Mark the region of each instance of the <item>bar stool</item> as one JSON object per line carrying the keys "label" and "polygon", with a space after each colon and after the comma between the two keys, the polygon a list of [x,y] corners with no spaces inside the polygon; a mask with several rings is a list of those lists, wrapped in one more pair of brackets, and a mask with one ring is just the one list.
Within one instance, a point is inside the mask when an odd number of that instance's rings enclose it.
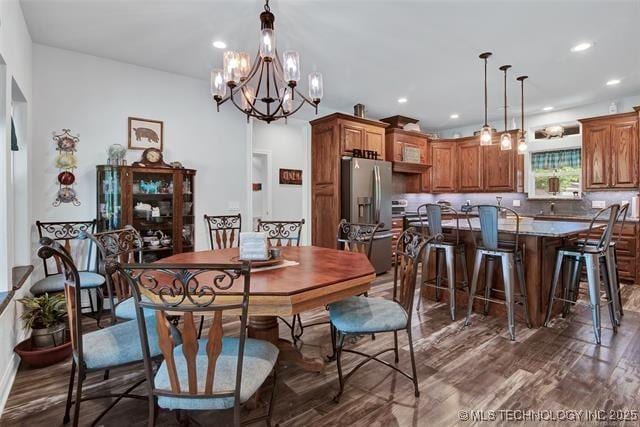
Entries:
{"label": "bar stool", "polygon": [[[571,246],[565,246],[558,248],[556,262],[553,279],[550,290],[549,299],[544,325],[547,326],[552,314],[553,302],[557,300],[563,301],[565,305],[563,314],[567,312],[566,307],[580,303],[577,299],[580,281],[580,274],[584,264],[587,268],[587,276],[589,304],[588,305],[591,309],[594,333],[597,344],[601,344],[601,306],[600,281],[604,278],[605,286],[606,304],[609,305],[609,310],[613,332],[617,333],[617,326],[616,303],[613,297],[613,291],[615,271],[614,248],[611,244],[613,233],[613,227],[618,218],[621,205],[613,204],[598,211],[591,221],[587,235],[582,240]],[[572,263],[567,286],[563,290],[563,299],[555,295],[561,272],[565,259],[569,259]],[[599,239],[591,239],[596,220],[608,213],[607,225]]]}
{"label": "bar stool", "polygon": [[[476,298],[484,301],[484,313],[488,314],[489,302],[504,304],[507,309],[508,329],[511,340],[515,340],[515,307],[516,303],[523,305],[525,318],[528,327],[531,328],[526,291],[522,249],[519,245],[519,215],[514,211],[508,208],[491,205],[477,205],[469,207],[466,213],[467,222],[470,230],[473,230],[470,217],[471,212],[477,211],[479,218],[482,241],[479,246],[476,240],[475,233],[471,233],[473,237],[475,248],[475,259],[465,326],[471,325],[470,319],[473,308],[473,303]],[[498,242],[498,216],[501,209],[515,215],[515,242]],[[501,262],[504,285],[504,300],[491,299],[491,294],[493,283],[492,277],[493,264],[499,258]],[[482,261],[486,257],[486,271],[484,297],[475,295]],[[516,302],[514,292],[516,274],[518,279],[520,294],[520,302]]]}
{"label": "bar stool", "polygon": [[[443,240],[434,240],[426,245],[422,265],[422,278],[420,288],[420,297],[424,286],[428,286],[436,289],[436,300],[440,301],[440,290],[445,289],[449,291],[450,317],[455,321],[456,307],[456,290],[469,291],[468,273],[466,255],[466,244],[460,243],[459,234],[459,219],[458,212],[448,205],[440,202],[436,204],[426,204],[419,206],[417,211],[422,225],[426,216],[428,236],[443,236]],[[453,239],[443,234],[442,227],[442,215],[453,215],[456,219],[456,227]],[[436,274],[434,279],[428,278],[427,273],[430,253],[435,250],[436,260]],[[456,274],[455,257],[457,253],[462,267],[463,276],[462,287],[457,287],[455,278]],[[442,286],[442,274],[446,262],[448,287]],[[417,309],[419,310],[422,298],[418,298]]]}
{"label": "bar stool", "polygon": [[609,248],[609,270],[612,274],[610,280],[612,285],[613,299],[617,323],[619,327],[621,319],[624,315],[620,289],[620,284],[618,271],[617,244],[622,237],[623,231],[628,213],[629,207],[629,203],[625,203],[620,209],[617,217],[616,224],[620,224],[620,230],[616,237],[612,241]]}

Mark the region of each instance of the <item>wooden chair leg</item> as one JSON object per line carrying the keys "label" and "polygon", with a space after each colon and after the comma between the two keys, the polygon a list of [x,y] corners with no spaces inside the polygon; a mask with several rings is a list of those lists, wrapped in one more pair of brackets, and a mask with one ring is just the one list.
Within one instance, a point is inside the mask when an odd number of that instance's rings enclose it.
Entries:
{"label": "wooden chair leg", "polygon": [[397,331],[394,331],[394,346],[395,362],[396,364],[399,363],[399,357],[398,340]]}
{"label": "wooden chair leg", "polygon": [[78,366],[78,378],[76,388],[76,394],[74,406],[73,427],[78,427],[79,424],[80,406],[82,398],[82,388],[83,382],[86,376],[83,368]]}

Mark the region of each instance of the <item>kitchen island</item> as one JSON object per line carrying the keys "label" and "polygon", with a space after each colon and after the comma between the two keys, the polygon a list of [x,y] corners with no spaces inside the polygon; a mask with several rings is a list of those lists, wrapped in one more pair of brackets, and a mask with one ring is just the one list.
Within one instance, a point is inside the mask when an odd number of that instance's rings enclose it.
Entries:
{"label": "kitchen island", "polygon": [[[536,220],[531,218],[522,218],[519,227],[519,244],[524,250],[525,277],[529,316],[533,327],[539,327],[543,325],[556,257],[556,249],[575,239],[589,230],[589,222]],[[467,265],[470,281],[472,277],[475,252],[473,236],[480,242],[480,221],[476,218],[470,218],[470,226],[466,218],[459,218],[460,239],[467,247]],[[497,263],[483,263],[479,276],[478,291],[479,295],[483,292],[485,283],[489,280],[495,279],[493,289],[498,291],[493,293],[492,298],[502,299],[503,279]],[[514,218],[499,219],[499,242],[515,242],[517,224]],[[456,300],[459,306],[458,313],[463,313],[468,303],[468,294],[464,291],[457,291]],[[442,223],[444,233],[450,238],[454,237],[457,220],[447,220]],[[490,302],[489,315],[506,316],[505,305]],[[425,286],[423,296],[431,299],[435,299],[435,289]],[[524,316],[521,305],[516,307],[516,319],[524,323]],[[432,256],[429,268],[429,278],[435,275],[435,256]],[[474,304],[474,312],[482,312],[483,301],[476,300]],[[456,280],[459,281],[463,278],[461,266],[456,265]],[[596,224],[592,235],[599,235],[602,224]],[[559,313],[561,308],[559,303],[553,312]],[[447,291],[441,293],[443,298],[447,300]]]}

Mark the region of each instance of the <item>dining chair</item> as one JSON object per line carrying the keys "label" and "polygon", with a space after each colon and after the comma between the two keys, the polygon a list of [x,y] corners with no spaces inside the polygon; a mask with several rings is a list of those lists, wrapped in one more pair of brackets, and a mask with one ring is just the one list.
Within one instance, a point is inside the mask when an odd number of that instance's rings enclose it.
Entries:
{"label": "dining chair", "polygon": [[[398,239],[395,256],[393,295],[391,299],[360,296],[353,296],[329,305],[329,314],[332,330],[332,342],[336,356],[339,385],[339,392],[333,399],[337,403],[343,393],[346,381],[360,368],[370,361],[376,361],[398,372],[413,382],[415,397],[419,396],[419,392],[411,328],[411,322],[418,270],[424,248],[434,237],[427,237],[412,227],[406,230]],[[367,354],[358,350],[343,348],[346,336],[354,335],[390,333],[394,333],[394,346],[378,351],[374,354]],[[407,331],[412,370],[412,375],[406,373],[396,366],[399,361],[398,331]],[[342,369],[342,353],[351,353],[365,358],[345,375]],[[379,358],[382,354],[393,351],[395,356],[395,365]]]}
{"label": "dining chair", "polygon": [[[96,322],[100,325],[102,308],[102,295],[100,290],[106,281],[105,277],[97,272],[97,264],[92,242],[79,238],[85,233],[91,233],[95,231],[96,219],[88,221],[72,221],[50,222],[36,221],[39,239],[48,238],[62,243],[62,245],[77,265],[83,266],[79,272],[80,282],[80,288],[87,293],[89,306],[80,309],[89,308],[96,318]],[[35,282],[29,291],[36,296],[46,293],[64,292],[65,279],[62,273],[62,267],[57,261],[43,259],[43,265],[45,277]],[[92,292],[95,293],[96,300],[95,307],[92,297]]]}
{"label": "dining chair", "polygon": [[[425,248],[421,279],[420,290],[417,306],[419,311],[422,298],[422,290],[424,286],[435,288],[436,300],[440,301],[440,290],[447,289],[449,296],[449,306],[451,319],[455,321],[456,311],[456,294],[458,290],[469,292],[469,287],[466,250],[466,244],[460,241],[459,232],[460,232],[459,213],[448,203],[439,202],[435,204],[424,204],[418,207],[417,211],[421,224],[427,224],[428,235],[443,235],[443,240],[429,243]],[[456,225],[453,235],[443,233],[442,223],[443,215],[455,217]],[[428,269],[431,250],[435,251],[435,278],[428,278]],[[463,275],[463,279],[459,287],[456,281],[456,255],[458,256]],[[447,278],[448,286],[442,286],[443,272],[446,263]]]}
{"label": "dining chair", "polygon": [[[475,249],[474,267],[469,296],[465,326],[470,326],[474,299],[483,300],[484,314],[488,314],[490,302],[506,305],[508,329],[511,340],[515,340],[515,306],[518,304],[523,306],[524,315],[527,326],[531,329],[531,324],[528,309],[524,267],[524,256],[523,249],[520,245],[520,217],[514,210],[500,206],[490,205],[476,205],[468,207],[466,211],[466,218],[469,230],[473,230],[471,219],[471,215],[477,214],[480,225],[481,243],[476,240],[475,233],[471,232]],[[515,225],[514,242],[500,242],[499,237],[499,215],[501,210],[512,214]],[[494,264],[497,260],[501,261],[504,291],[494,289],[493,276]],[[485,263],[485,275],[484,296],[476,295],[476,291],[483,259]],[[491,297],[493,291],[500,292],[504,294],[504,300],[495,299]],[[516,275],[519,288],[519,302],[515,298]]]}
{"label": "dining chair", "polygon": [[[273,385],[267,414],[244,422],[249,423],[264,420],[270,423],[276,386],[276,365],[279,349],[268,341],[246,338],[250,287],[250,262],[241,264],[128,264],[110,263],[109,268],[125,276],[134,293],[141,344],[144,356],[148,395],[149,426],[155,425],[158,408],[175,411],[179,420],[183,423],[183,412],[196,411],[216,411],[215,424],[240,426],[240,406],[257,392],[269,376],[273,376]],[[222,317],[225,312],[240,313],[240,328],[238,337],[224,336]],[[150,329],[156,330],[164,359],[157,371],[154,369]],[[181,318],[182,343],[176,342],[170,333],[171,326],[166,316],[169,312]],[[195,319],[198,315],[205,315],[213,319],[205,339],[197,337]],[[237,298],[227,299],[218,292],[236,286]],[[156,319],[144,315],[144,310],[153,310]]]}
{"label": "dining chair", "polygon": [[[56,241],[44,236],[40,241],[40,246],[37,252],[38,256],[44,260],[54,259],[60,267],[64,281],[64,293],[66,301],[69,331],[72,345],[72,363],[63,423],[69,423],[71,406],[74,405],[73,426],[78,426],[79,422],[81,402],[98,399],[114,399],[99,414],[92,424],[94,425],[123,398],[146,399],[145,397],[130,393],[144,381],[138,381],[131,385],[121,394],[111,393],[97,394],[93,391],[90,396],[83,396],[83,386],[88,373],[108,370],[143,362],[143,352],[140,343],[138,325],[134,320],[115,324],[92,332],[84,332],[80,312],[79,302],[81,298],[81,276],[72,258],[65,248]],[[147,332],[148,352],[149,357],[159,357],[161,353],[155,328],[149,328]],[[179,332],[172,327],[175,342],[180,342]],[[76,391],[73,399],[74,383]]]}
{"label": "dining chair", "polygon": [[[142,257],[143,241],[138,231],[132,225],[128,225],[123,228],[115,230],[98,233],[86,233],[86,236],[93,241],[99,252],[101,269],[104,271],[104,264],[108,261],[117,261],[123,263],[142,263]],[[116,323],[117,319],[132,320],[136,318],[136,312],[131,289],[126,281],[118,274],[106,274],[107,290],[107,296],[110,304],[112,323]]]}
{"label": "dining chair", "polygon": [[266,233],[271,246],[281,247],[284,246],[300,246],[303,224],[304,226],[306,220],[302,219],[298,221],[268,221],[258,220],[257,227],[257,231]]}
{"label": "dining chair", "polygon": [[[549,293],[547,310],[544,325],[547,326],[553,313],[553,303],[557,300],[570,305],[581,304],[578,296],[582,267],[586,265],[587,279],[587,292],[589,301],[587,305],[591,308],[592,322],[596,343],[601,345],[601,307],[603,303],[601,294],[602,282],[604,278],[604,289],[605,297],[604,304],[608,305],[613,333],[617,332],[618,321],[616,311],[616,305],[617,296],[614,298],[614,287],[613,278],[615,274],[611,271],[614,267],[611,263],[613,250],[611,245],[614,232],[614,225],[617,221],[620,208],[620,204],[614,204],[599,210],[592,219],[587,233],[584,238],[572,245],[563,246],[557,249],[554,273]],[[562,292],[563,298],[556,296],[556,291],[565,259],[571,262],[569,279]],[[601,217],[608,217],[606,226],[599,236],[594,239],[596,230],[601,227],[594,227]]]}
{"label": "dining chair", "polygon": [[210,243],[210,248],[213,250],[230,248],[239,246],[239,237],[242,222],[240,214],[234,215],[224,215],[210,216],[205,214],[204,218],[208,231]]}
{"label": "dining chair", "polygon": [[[378,230],[381,224],[350,223],[343,218],[338,225],[336,241],[337,249],[342,251],[362,253],[370,260],[372,255],[373,241]],[[293,316],[291,329],[293,342],[296,343],[302,337],[305,328],[321,325],[330,323],[327,321],[316,322],[304,325],[302,322],[300,314]],[[298,325],[298,332],[296,332],[296,325]],[[332,360],[334,356],[328,358]]]}

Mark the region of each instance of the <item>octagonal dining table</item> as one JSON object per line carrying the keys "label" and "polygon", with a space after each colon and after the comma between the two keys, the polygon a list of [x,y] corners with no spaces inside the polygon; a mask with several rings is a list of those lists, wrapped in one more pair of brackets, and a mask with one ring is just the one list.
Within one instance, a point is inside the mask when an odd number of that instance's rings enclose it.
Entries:
{"label": "octagonal dining table", "polygon": [[[365,254],[312,246],[282,247],[282,258],[288,262],[280,266],[252,268],[250,279],[250,285],[248,333],[249,337],[266,340],[278,346],[280,350],[280,361],[293,363],[308,371],[322,371],[325,362],[320,358],[314,359],[303,356],[299,349],[289,341],[279,337],[278,317],[288,317],[366,292],[375,278],[375,271]],[[238,248],[191,252],[177,254],[155,262],[159,264],[238,264]],[[228,302],[240,301],[242,297],[242,283],[238,281],[229,289],[216,291],[221,301]]]}

